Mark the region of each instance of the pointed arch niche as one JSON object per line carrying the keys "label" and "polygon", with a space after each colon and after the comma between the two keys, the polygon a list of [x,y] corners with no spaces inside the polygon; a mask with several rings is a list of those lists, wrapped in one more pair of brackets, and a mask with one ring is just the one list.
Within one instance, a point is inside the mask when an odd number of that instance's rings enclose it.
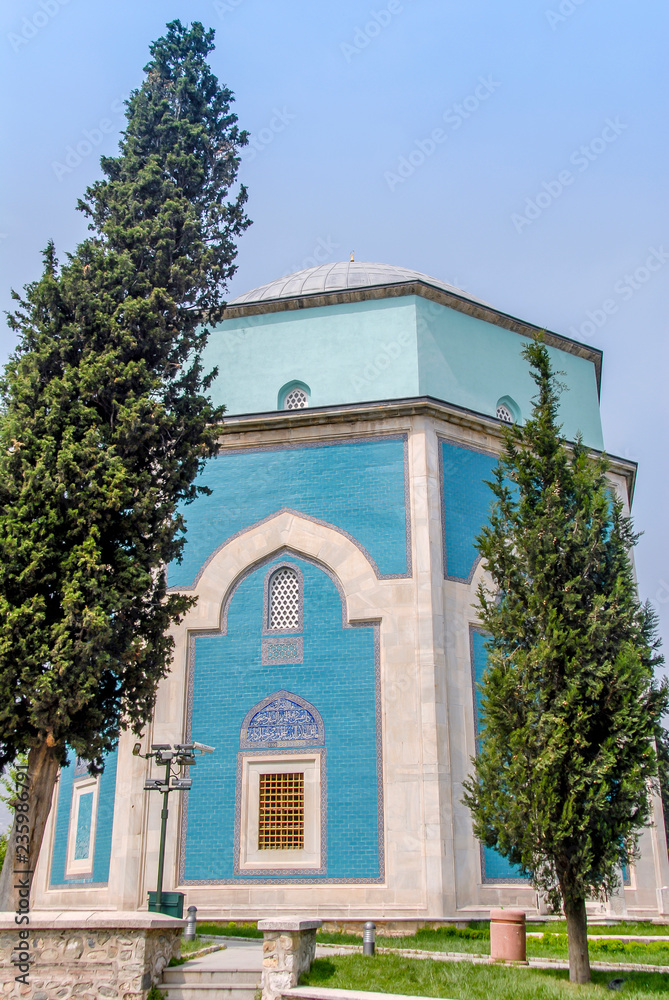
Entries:
{"label": "pointed arch niche", "polygon": [[[284,546],[242,568],[224,591],[218,628],[189,629],[187,735],[217,748],[214,756],[202,760],[203,778],[185,795],[182,825],[180,884],[291,883],[316,879],[334,882],[382,882],[384,877],[383,778],[379,648],[380,619],[349,621],[345,591],[337,575],[318,559]],[[269,616],[272,582],[283,568],[290,571],[292,601],[298,581],[300,636],[296,635],[294,609],[291,604],[288,627]],[[286,823],[271,811],[283,795],[288,817]],[[269,654],[266,643],[282,643],[286,649]],[[286,648],[299,639],[300,650]]]}

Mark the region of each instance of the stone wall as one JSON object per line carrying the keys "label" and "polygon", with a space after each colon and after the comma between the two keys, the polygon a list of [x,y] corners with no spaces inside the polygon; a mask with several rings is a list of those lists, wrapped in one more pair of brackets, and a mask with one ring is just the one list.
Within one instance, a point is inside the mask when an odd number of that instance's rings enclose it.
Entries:
{"label": "stone wall", "polygon": [[[63,914],[46,915],[32,914],[28,928],[18,928],[10,913],[0,916],[0,977],[2,999],[27,998],[35,1000],[144,1000],[149,989],[161,980],[163,970],[172,956],[179,954],[183,922],[151,914],[91,915],[89,919]],[[20,939],[19,930],[28,930],[28,936]],[[17,980],[24,973],[23,981]]]}
{"label": "stone wall", "polygon": [[316,931],[321,925],[321,920],[304,920],[297,917],[284,917],[275,919],[266,919],[258,922],[258,928],[263,931],[263,951],[262,1000],[277,1000],[285,990],[298,985],[300,974],[309,970],[314,960],[316,947]]}

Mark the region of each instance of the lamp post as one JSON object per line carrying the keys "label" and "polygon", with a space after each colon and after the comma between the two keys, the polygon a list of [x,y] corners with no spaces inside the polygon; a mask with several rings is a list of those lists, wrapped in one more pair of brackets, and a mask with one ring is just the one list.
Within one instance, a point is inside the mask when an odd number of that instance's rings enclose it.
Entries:
{"label": "lamp post", "polygon": [[159,791],[163,796],[160,837],[155,908],[157,912],[161,912],[163,889],[164,862],[168,813],[168,797],[171,791],[184,791],[192,788],[192,779],[179,772],[184,768],[193,766],[197,763],[195,754],[213,753],[215,748],[196,742],[186,744],[151,744],[151,753],[141,754],[141,743],[136,743],[133,748],[133,755],[147,759],[154,759],[156,766],[165,768],[165,776],[160,778],[146,778],[144,787],[144,791]]}

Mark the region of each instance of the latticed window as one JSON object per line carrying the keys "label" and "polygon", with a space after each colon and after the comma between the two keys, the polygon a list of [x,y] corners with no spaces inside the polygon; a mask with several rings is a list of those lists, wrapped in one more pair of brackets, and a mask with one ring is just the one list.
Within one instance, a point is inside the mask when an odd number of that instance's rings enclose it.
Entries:
{"label": "latticed window", "polygon": [[496,415],[498,419],[506,423],[512,424],[514,420],[513,416],[510,410],[507,406],[503,404],[498,404],[496,411]]}
{"label": "latticed window", "polygon": [[285,396],[284,401],[283,408],[287,410],[293,410],[301,408],[306,408],[308,405],[308,397],[306,391],[299,387],[295,387]]}
{"label": "latticed window", "polygon": [[259,813],[258,850],[300,850],[304,848],[304,772],[295,773],[272,773],[259,775]]}
{"label": "latticed window", "polygon": [[300,587],[297,573],[289,567],[282,567],[273,574],[270,580],[269,593],[269,628],[279,630],[295,630],[299,628],[300,612]]}

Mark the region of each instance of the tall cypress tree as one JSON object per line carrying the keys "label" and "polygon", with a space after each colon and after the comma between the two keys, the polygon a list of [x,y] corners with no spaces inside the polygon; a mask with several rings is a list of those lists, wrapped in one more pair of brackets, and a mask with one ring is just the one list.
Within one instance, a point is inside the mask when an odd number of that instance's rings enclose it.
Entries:
{"label": "tall cypress tree", "polygon": [[[197,22],[187,29],[177,19],[151,47],[145,80],[127,101],[127,121],[118,156],[100,160],[104,178],[88,188],[78,207],[88,216],[91,234],[61,266],[51,243],[45,251],[43,277],[27,286],[11,321],[20,338],[1,383],[0,458],[0,767],[28,751],[30,784],[30,863],[36,864],[58,768],[65,763],[68,745],[99,771],[122,726],[138,732],[152,712],[157,685],[168,669],[173,642],[165,632],[192,604],[191,598],[166,592],[166,564],[181,556],[185,526],[177,508],[203,489],[193,483],[206,458],[214,454],[221,409],[213,408],[207,392],[215,373],[205,374],[199,358],[211,323],[222,315],[226,282],[235,271],[236,239],[248,225],[243,186],[232,195],[246,133],[237,129],[230,90],[220,86],[206,61],[215,35]],[[0,884],[0,909],[10,909],[16,898],[10,883],[17,842],[12,834]]]}
{"label": "tall cypress tree", "polygon": [[653,611],[639,603],[629,554],[637,538],[607,475],[607,458],[591,455],[579,440],[570,448],[560,435],[557,414],[561,388],[544,345],[536,341],[523,350],[538,389],[531,418],[522,426],[509,427],[491,486],[494,497],[491,517],[476,542],[494,586],[479,587],[477,611],[488,636],[488,663],[481,686],[482,703],[481,738],[471,777],[465,784],[465,801],[473,815],[475,836],[529,873],[536,888],[564,907],[569,939],[570,980],[580,983],[590,981],[587,937],[586,898],[607,897],[620,882],[621,865],[634,862],[640,830],[650,821],[649,785],[656,781],[657,765],[654,737],[667,701],[666,685],[656,686],[653,669],[660,661]]}

